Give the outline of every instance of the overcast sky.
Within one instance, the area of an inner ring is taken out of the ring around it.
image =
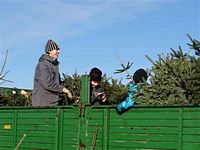
[[[117,79],[123,78],[124,83],[129,82],[125,80],[126,74],[114,74],[115,69],[121,68],[118,56],[125,65],[128,61],[133,62],[133,66],[129,71],[131,75],[136,69],[141,68],[148,69],[153,65],[146,59],[145,55],[150,56],[153,60],[157,60],[157,55],[162,53],[166,54],[170,52],[170,48],[178,49],[179,44],[187,53],[190,49],[186,44],[190,42],[187,33],[194,38],[200,40],[200,0],[0,0],[0,68],[2,65],[7,48],[8,50],[8,57],[4,72],[9,71],[5,78],[15,83],[5,83],[0,86],[32,89],[33,85],[33,80],[35,68],[39,58],[44,52],[44,47],[48,39],[52,39],[60,46],[61,50],[59,57],[60,65],[60,72],[69,75],[73,74],[76,69],[79,75],[84,74],[89,72],[92,67],[98,67],[109,77]]]

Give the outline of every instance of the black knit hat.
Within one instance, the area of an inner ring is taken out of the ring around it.
[[[147,72],[143,69],[138,69],[133,75],[133,79],[135,83],[137,83],[142,82],[147,80]]]
[[[49,51],[51,51],[55,49],[59,50],[60,48],[59,47],[53,40],[49,39],[46,44],[45,47],[45,53],[47,53],[48,55]]]
[[[102,71],[95,67],[96,68],[91,69],[89,76],[90,76],[90,80],[93,81],[101,81]]]

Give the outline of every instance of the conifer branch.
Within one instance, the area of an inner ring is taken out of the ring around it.
[[[133,64],[132,61],[130,64],[129,60],[126,66],[125,66],[117,54],[116,55],[116,56],[118,59],[121,65],[122,69],[116,69],[114,73],[115,74],[126,72],[127,74],[127,79],[131,79],[133,77],[129,74],[128,69],[130,69]]]

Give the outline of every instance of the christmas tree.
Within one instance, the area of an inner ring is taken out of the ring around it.
[[[192,43],[193,44],[188,44],[191,49],[195,50],[195,56],[192,56],[187,53],[184,53],[181,47],[177,50],[171,49],[171,52],[165,56],[166,55],[158,55],[158,60],[154,61],[148,56],[146,57],[152,62],[153,66],[149,71],[150,77],[150,82],[143,86],[143,92],[141,96],[136,98],[138,103],[147,104],[179,104],[183,105],[194,104],[200,104],[200,60],[199,56],[200,52],[200,42],[192,38],[188,35]]]

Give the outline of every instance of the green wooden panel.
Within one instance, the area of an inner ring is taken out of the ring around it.
[[[64,131],[63,134],[63,138],[77,138],[78,130],[76,131],[72,132],[74,131],[66,131],[68,132]]]
[[[54,131],[55,129],[55,125],[48,125],[44,124],[38,125],[19,125],[21,124],[17,125],[17,130],[21,130],[36,131]]]
[[[120,119],[118,118],[129,119],[131,118],[136,119],[148,119],[146,118],[151,119],[177,119],[181,116],[180,115],[178,111],[165,111],[163,112],[159,111],[155,111],[143,112],[143,110],[138,111],[140,112],[134,111],[130,112],[122,114],[123,115],[119,115],[115,112],[112,112],[110,118],[113,119]]]
[[[55,116],[56,112],[53,112],[53,109],[52,112],[49,110],[45,112],[43,109],[43,111],[41,110],[37,110],[33,111],[33,110],[29,112],[30,111],[25,110],[27,111],[23,110],[25,111],[20,110],[18,113],[18,119],[22,119],[20,118],[26,119],[35,118],[39,119],[50,118],[55,118]]]
[[[196,142],[197,143],[200,142],[200,135],[183,135],[183,142],[190,142],[195,143]],[[200,144],[200,143],[199,143],[199,144]]]
[[[132,148],[124,147],[126,148],[121,147],[119,148],[115,148],[116,150],[170,150],[168,149],[159,149],[149,148],[145,148],[139,147],[141,148],[130,147]],[[102,149],[101,148],[101,150],[102,150]],[[113,148],[113,149],[114,149],[114,148]]]
[[[187,107],[189,108],[185,107],[182,107],[185,113],[186,112],[196,112],[200,111],[200,107],[198,106],[196,107]]]
[[[13,119],[9,119],[5,118],[4,119],[0,119],[0,123],[1,127],[5,124],[13,124]]]
[[[14,130],[13,132],[13,130],[5,129],[4,130],[0,130],[0,136],[4,136],[9,135],[7,136],[13,135]]]
[[[196,112],[190,111],[192,112],[184,112],[183,118],[186,119],[192,120],[193,119],[200,119],[200,111]]]
[[[183,128],[183,134],[197,135],[199,135],[200,137],[200,127],[190,127],[188,128]]]
[[[10,150],[14,148],[13,147],[12,144],[14,143],[7,141],[1,141],[0,145],[0,149],[1,147],[2,149],[3,150],[6,148],[10,148]]]
[[[64,138],[63,140],[63,144],[66,145],[70,145],[73,144],[71,145],[78,143],[80,141],[76,139],[78,138],[76,137],[71,137],[69,138]]]
[[[64,110],[63,118],[66,119],[76,119],[78,116],[78,111],[77,113],[74,109],[73,111],[68,109],[66,110]]]
[[[88,84],[90,83],[89,80],[88,75],[82,75],[81,80],[81,94],[80,92],[81,96],[81,102],[84,103],[89,103],[89,97],[90,93],[89,95],[89,90],[88,90],[90,85]]]
[[[12,111],[0,110],[0,119],[3,120],[1,119],[5,119],[12,118],[10,119],[14,118],[14,111]]]
[[[13,150],[14,148],[13,149],[14,135],[15,131],[14,128],[15,127],[14,122],[14,117],[15,111],[13,110],[4,110],[0,109],[0,150]]]
[[[125,141],[119,140],[120,141],[114,140],[110,140],[109,146],[110,144],[110,149],[115,149],[120,150],[122,148],[139,148],[137,149],[143,148],[147,148],[152,149],[150,148],[157,149],[178,149],[178,144],[175,142],[164,142],[156,141],[158,142],[146,141],[129,141],[123,140]]]
[[[92,126],[88,126],[87,129],[86,129],[88,134],[93,133],[96,127],[96,125]],[[101,127],[99,126],[98,130],[98,134],[101,133],[105,132],[104,131],[104,127],[102,125]]]
[[[39,143],[34,143],[28,142],[30,143],[24,143],[24,142],[20,145],[20,149],[19,150],[22,148],[23,150],[23,148],[28,150],[32,149],[37,150],[54,150],[55,149],[55,145],[54,144],[50,144],[49,142],[49,144]]]
[[[63,145],[63,150],[76,150],[80,147],[79,144],[75,144],[71,145],[72,144],[68,145]]]
[[[77,119],[64,119],[63,122],[65,125],[77,125],[78,121]]]
[[[1,134],[0,141],[4,141],[5,143],[5,141],[9,142],[13,142],[13,136],[2,136]]]
[[[76,150],[78,145],[79,145],[79,134],[80,130],[79,115],[78,111],[80,111],[75,107],[72,109],[65,109],[63,110],[62,127],[62,144],[60,148],[62,148],[64,150],[72,149]]]
[[[55,143],[55,135],[54,137],[50,137],[46,136],[47,137],[35,136],[35,137],[27,135],[24,139],[23,142],[23,143],[27,143],[31,142],[32,143],[41,143],[46,144],[50,143],[51,144]],[[17,139],[17,141],[20,141],[21,140],[23,136],[18,136]]]
[[[26,136],[35,137],[54,137],[55,135],[55,130],[51,131],[50,130],[44,131],[40,132],[42,131],[28,130],[18,130],[17,133],[18,137],[20,134],[22,136],[24,134],[28,135]]]
[[[45,124],[50,125],[55,124],[55,118],[49,118],[39,119],[33,118],[35,119],[31,118],[26,119],[22,118],[24,119],[18,119],[18,125],[38,125],[42,124],[40,125]]]
[[[111,134],[109,139],[112,140],[120,140],[135,141],[162,141],[177,142],[178,140],[178,135],[170,135],[162,134],[164,135],[160,134],[131,134],[125,133],[127,134],[123,134],[119,133],[121,134],[114,133],[116,134]]]
[[[183,120],[183,126],[186,127],[200,127],[200,120]]]
[[[72,132],[76,132],[76,134],[79,130],[78,131],[78,126],[69,126],[65,125],[63,128],[63,133],[66,132],[67,133]]]
[[[112,121],[112,123],[110,120],[110,125],[112,126],[116,126],[120,127],[125,126],[140,126],[147,127],[145,126],[149,127],[147,126],[158,127],[175,127],[179,125],[179,120],[135,120],[131,118],[132,119],[127,120],[129,119],[126,120],[118,119]]]
[[[64,114],[64,119],[68,118],[66,119],[73,119],[71,120],[76,119],[77,119],[77,114],[71,113],[73,114]]]
[[[93,119],[88,119],[88,126],[94,126],[98,125],[99,126],[103,125],[103,120]]]
[[[121,115],[117,114],[115,109],[112,107],[105,106],[96,107],[86,106],[85,111],[83,116],[80,116],[78,106],[58,108],[60,107],[49,108],[24,108],[0,109],[0,150],[8,149],[13,150],[13,145],[17,145],[24,134],[27,134],[20,146],[19,150],[43,149],[54,150],[80,149],[80,140],[85,146],[82,150],[91,149],[91,144],[95,143],[95,150],[135,150],[133,149],[142,150],[153,150],[157,149],[161,150],[200,150],[200,107],[170,107],[154,108],[142,107],[140,108],[136,107]],[[9,124],[11,128],[7,129],[4,128],[3,124]]]
[[[130,133],[145,134],[143,133],[150,134],[177,134],[179,132],[179,128],[177,127],[133,127],[135,126],[131,127],[126,127],[128,126],[122,127],[114,126],[110,126],[111,128],[109,129],[111,134],[116,132],[119,133]]]
[[[200,150],[200,143],[199,142],[197,143],[183,143],[183,150]]]
[[[122,114],[123,115],[115,114],[121,116],[126,116],[131,114],[132,113],[146,113],[153,112],[157,113],[170,112],[174,113],[178,112],[180,108],[166,107],[161,107],[163,108],[157,107],[145,107],[137,108],[139,107],[134,107],[128,111],[127,112]],[[116,109],[112,109],[111,112],[112,113],[116,113]]]
[[[89,114],[87,116],[88,119],[95,119],[98,120],[96,119],[102,120],[104,118],[103,113],[103,112],[99,113]]]

